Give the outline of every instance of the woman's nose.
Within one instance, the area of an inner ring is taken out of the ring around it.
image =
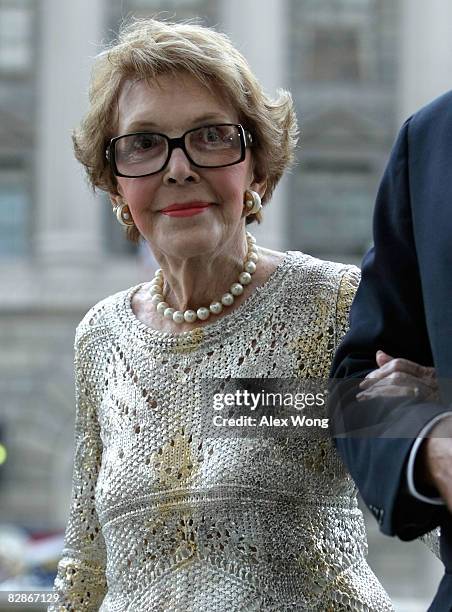
[[[198,182],[200,179],[199,175],[188,159],[184,151],[180,148],[177,148],[172,151],[171,156],[165,169],[164,172],[163,180],[165,184],[175,184],[173,183],[183,184],[187,182]]]

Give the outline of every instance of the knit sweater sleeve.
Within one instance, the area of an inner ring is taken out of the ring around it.
[[[59,597],[58,602],[47,609],[52,612],[61,611],[92,612],[98,611],[107,589],[105,575],[106,557],[105,542],[101,531],[95,506],[95,490],[102,457],[102,447],[94,389],[98,383],[99,373],[97,360],[95,359],[96,343],[89,340],[89,334],[82,333],[82,324],[77,329],[74,348],[75,352],[74,364],[75,384],[75,443],[71,501],[62,554],[58,567],[53,590]]]

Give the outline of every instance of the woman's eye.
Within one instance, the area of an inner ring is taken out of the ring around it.
[[[211,129],[206,130],[205,136],[204,136],[206,141],[211,142],[215,142],[221,140],[221,136],[218,130],[210,128]]]
[[[134,143],[134,147],[137,149],[148,149],[153,147],[157,145],[158,143],[158,139],[154,137],[150,136],[144,136],[137,138]]]
[[[228,134],[225,129],[217,126],[213,126],[211,127],[207,127],[200,130],[198,135],[199,141],[210,144],[221,143],[226,142]]]

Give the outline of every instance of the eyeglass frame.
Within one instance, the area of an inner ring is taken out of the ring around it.
[[[251,147],[255,144],[251,133],[240,124],[230,123],[219,123],[200,126],[186,131],[181,137],[171,138],[164,134],[156,132],[142,131],[125,134],[115,137],[110,140],[105,152],[105,156],[109,163],[112,171],[115,176],[129,178],[140,178],[157,174],[165,169],[171,157],[173,149],[181,148],[186,156],[189,162],[196,167],[203,168],[219,168],[226,167],[240,163],[245,160],[247,147]],[[185,146],[185,139],[188,134],[204,128],[215,127],[218,126],[233,126],[239,128],[238,130],[241,147],[241,152],[240,159],[231,163],[213,166],[207,166],[198,164],[192,160]],[[151,134],[161,136],[168,142],[168,152],[167,157],[163,165],[159,170],[139,176],[132,176],[121,173],[117,167],[116,160],[115,145],[118,140],[128,136],[140,135],[141,134]]]

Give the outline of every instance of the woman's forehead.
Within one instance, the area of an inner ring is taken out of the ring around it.
[[[225,97],[215,93],[194,77],[186,74],[176,75],[167,74],[151,81],[143,79],[128,79],[124,81],[121,87],[118,99],[118,111],[119,127],[121,131],[140,124],[154,125],[157,127],[176,123],[187,124],[203,120],[208,121],[238,122],[238,118],[235,110]]]

